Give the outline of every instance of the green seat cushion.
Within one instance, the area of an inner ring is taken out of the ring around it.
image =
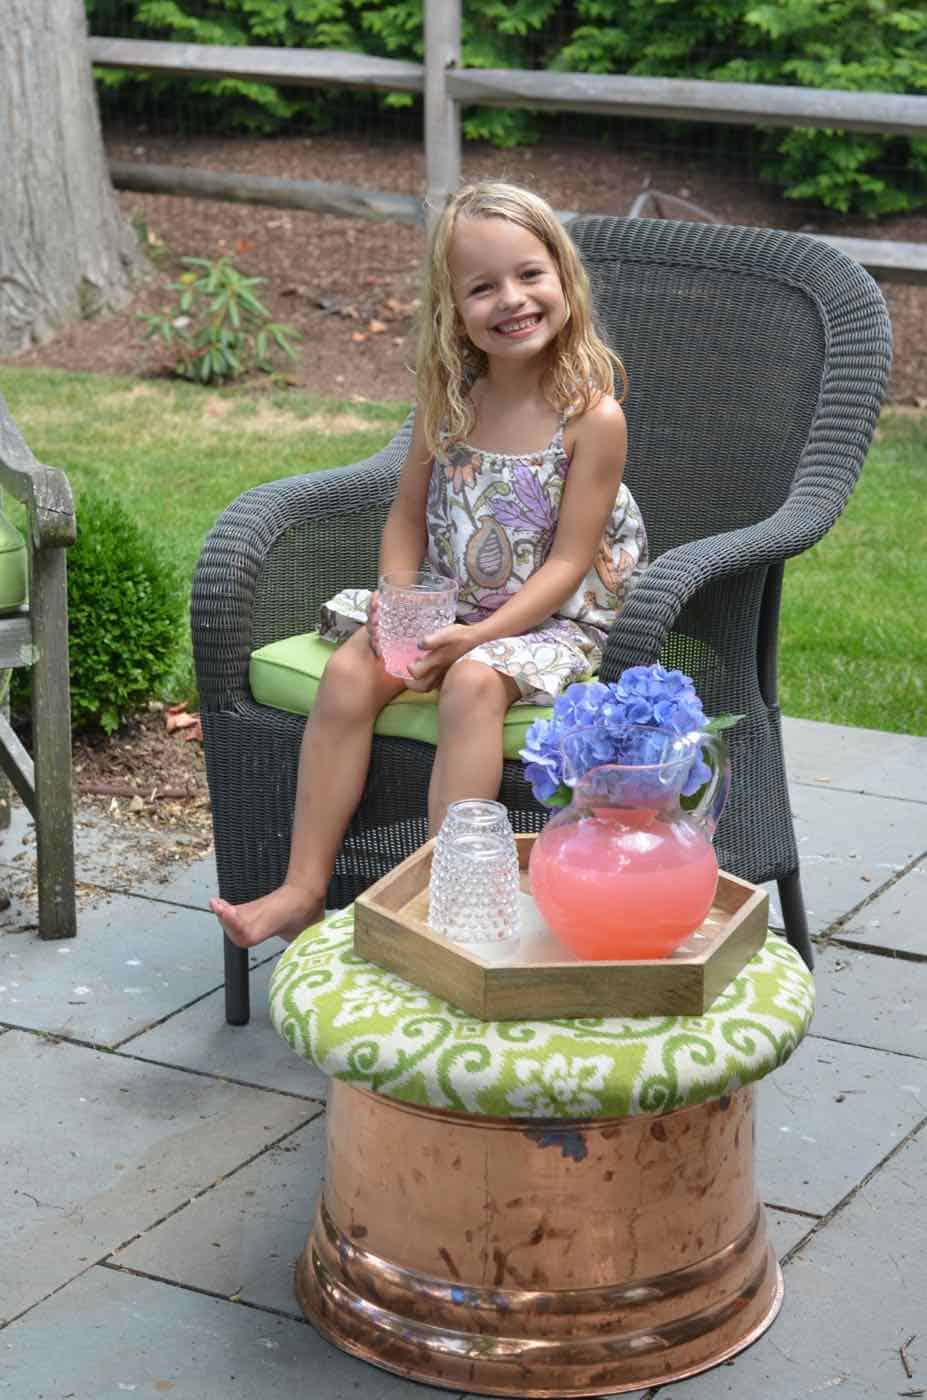
[[[318,636],[315,631],[274,642],[256,650],[251,654],[249,674],[251,692],[257,702],[291,713],[309,715],[324,668],[336,647]],[[382,736],[414,739],[434,745],[437,741],[437,692],[422,693],[406,691],[384,708],[376,722],[375,733]],[[550,708],[518,704],[510,709],[504,721],[504,754],[507,759],[517,759],[528,727],[536,718],[550,716]]]
[[[353,910],[335,913],[297,938],[279,960],[270,985],[270,1017],[289,1046],[325,1073],[403,1102],[488,1116],[560,1119],[659,1113],[704,1102],[765,1076],[789,1058],[809,1027],[814,1001],[813,979],[801,959],[782,938],[773,935],[702,1016],[494,1022],[476,1020],[429,993],[353,954]]]
[[[0,510],[0,613],[7,613],[19,609],[26,601],[28,589],[28,572],[26,543],[22,535]]]

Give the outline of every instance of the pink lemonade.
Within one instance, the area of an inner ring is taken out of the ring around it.
[[[557,937],[580,958],[594,960],[643,959],[664,957],[698,927],[710,908],[716,891],[718,868],[714,851],[705,834],[685,821],[667,822],[648,810],[600,808],[570,824],[549,827],[535,840],[530,859],[531,890],[539,911]]]
[[[381,645],[383,663],[386,671],[391,675],[401,679],[410,679],[410,674],[408,669],[410,662],[423,659],[424,653],[419,649],[416,641],[399,639]]]

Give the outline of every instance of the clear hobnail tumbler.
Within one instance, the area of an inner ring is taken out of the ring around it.
[[[438,576],[427,571],[391,572],[379,580],[379,602],[378,640],[383,663],[387,672],[400,679],[411,680],[408,668],[411,661],[421,658],[419,643],[428,635],[455,622],[458,586],[456,580]]]
[[[510,860],[517,876],[518,864],[515,839],[505,805],[493,799],[462,799],[450,804],[436,839],[432,859],[429,892],[429,923],[437,932],[443,932],[448,885],[445,873],[448,849],[452,836],[463,831],[501,836],[510,848]]]
[[[503,835],[460,830],[451,834],[447,842],[446,857],[439,873],[437,894],[440,911],[440,927],[436,928],[433,915],[429,914],[429,923],[446,937],[457,942],[479,945],[512,945],[518,933],[519,872],[510,841]]]
[[[516,850],[514,835],[506,807],[494,799],[460,799],[450,804],[436,840],[434,858],[439,861],[451,836],[460,831],[472,831],[477,833],[498,835],[510,842],[513,854]]]

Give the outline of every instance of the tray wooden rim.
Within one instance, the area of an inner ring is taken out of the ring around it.
[[[485,1020],[620,1015],[703,1014],[721,990],[732,980],[766,940],[769,897],[764,889],[720,870],[718,892],[711,909],[728,917],[706,948],[655,959],[585,961],[497,962],[479,955],[474,946],[448,940],[407,909],[427,888],[434,842],[433,838],[356,898],[354,948],[359,955]],[[524,873],[537,832],[516,836],[520,867]],[[589,992],[590,969],[601,990]],[[517,1010],[513,997],[523,1003]],[[391,941],[404,934],[401,943]]]

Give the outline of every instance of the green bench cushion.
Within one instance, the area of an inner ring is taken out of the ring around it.
[[[539,1118],[590,1118],[660,1112],[700,1103],[765,1076],[789,1058],[807,1030],[813,1010],[813,980],[801,959],[782,938],[773,935],[704,1016],[496,1022],[477,1021],[436,997],[353,954],[353,911],[349,909],[333,914],[295,939],[277,964],[270,987],[271,1020],[292,1049],[327,1074],[404,1102],[489,1116]]]
[[[0,615],[17,610],[26,602],[28,591],[28,571],[26,543],[22,534],[0,509]],[[2,495],[0,495],[0,506],[2,506]]]
[[[249,676],[251,692],[257,702],[291,713],[309,715],[325,665],[335,649],[335,645],[320,638],[316,631],[276,641],[254,651],[250,658]],[[436,691],[425,693],[406,691],[382,710],[375,726],[375,733],[382,736],[411,739],[436,745],[437,739],[437,718]],[[509,709],[504,722],[503,746],[506,759],[518,759],[528,727],[536,718],[550,716],[550,708],[519,704]]]

